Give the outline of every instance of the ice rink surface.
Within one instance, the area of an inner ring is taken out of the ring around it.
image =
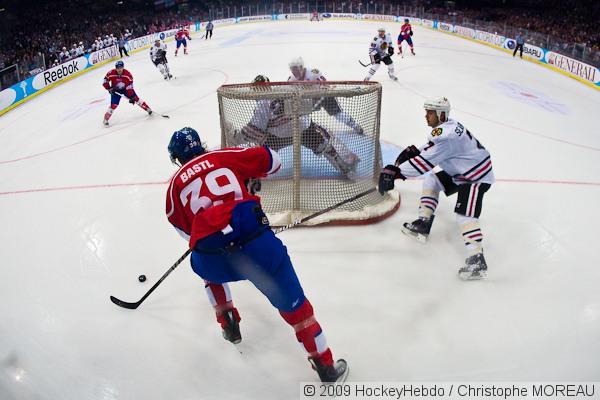
[[[178,78],[165,83],[144,51],[125,60],[139,96],[157,111],[172,118],[150,117],[124,100],[106,129],[100,124],[109,99],[101,84],[109,64],[61,85],[0,117],[0,240],[2,272],[0,283],[0,399],[106,400],[119,399],[298,399],[300,381],[316,380],[290,328],[256,289],[246,282],[231,284],[233,298],[242,316],[242,355],[222,337],[200,280],[185,261],[135,312],[118,308],[109,301],[109,294],[130,301],[138,300],[187,248],[163,215],[166,183],[175,170],[165,149],[173,130],[192,125],[212,148],[220,143],[216,89],[223,83],[249,82],[258,73],[276,80],[287,80],[289,59],[301,55],[308,66],[320,68],[329,80],[361,80],[367,72],[356,60],[363,59],[379,24],[362,22],[301,22],[218,27],[211,42],[193,38],[188,56],[173,57],[174,43],[168,42],[171,71]],[[281,234],[335,355],[349,360],[352,381],[505,381],[598,380],[600,373],[600,271],[596,250],[600,194],[599,92],[551,70],[479,44],[415,26],[415,56],[394,57],[399,82],[390,81],[383,67],[374,78],[383,84],[381,138],[399,146],[424,143],[429,133],[422,106],[425,96],[448,96],[453,108],[450,116],[462,122],[491,152],[497,182],[486,195],[481,219],[489,275],[486,281],[461,282],[456,275],[466,256],[453,212],[455,200],[442,195],[429,243],[422,245],[400,233],[400,225],[417,217],[420,181],[397,182],[403,205],[393,217],[373,226],[294,229]],[[401,25],[386,24],[395,38]],[[143,272],[149,280],[142,284],[136,278]]]

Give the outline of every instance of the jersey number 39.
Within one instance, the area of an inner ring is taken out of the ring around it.
[[[223,200],[212,200],[215,198],[224,196],[230,193],[234,193],[234,200],[240,200],[244,197],[242,190],[235,174],[229,168],[220,168],[208,173],[205,177],[203,182],[202,177],[199,177],[190,182],[180,193],[180,199],[184,208],[188,203],[188,196],[192,213],[195,214],[201,209],[207,209],[215,205],[223,204]],[[201,196],[201,189],[204,183],[212,196]],[[220,179],[223,182],[225,177],[228,183],[221,185],[216,181]]]

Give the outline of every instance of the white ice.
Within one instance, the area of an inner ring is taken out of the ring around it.
[[[250,283],[232,283],[233,298],[242,315],[243,355],[222,338],[201,282],[185,261],[135,312],[119,308],[109,301],[109,294],[131,301],[138,299],[187,248],[163,215],[166,182],[174,171],[165,148],[173,131],[185,126],[194,126],[212,147],[220,144],[216,88],[225,83],[247,82],[260,73],[274,80],[287,80],[289,59],[299,55],[332,80],[361,80],[367,72],[356,60],[367,60],[367,48],[379,24],[360,22],[273,22],[216,29],[211,42],[194,38],[187,56],[172,57],[173,43],[169,43],[170,66],[177,79],[165,83],[145,51],[125,60],[141,99],[172,118],[149,117],[126,102],[117,109],[107,129],[100,124],[109,99],[100,84],[109,64],[48,91],[0,118],[0,399],[297,399],[300,381],[317,380],[290,328]],[[422,103],[427,96],[447,96],[453,105],[452,116],[462,122],[491,151],[497,182],[485,198],[482,225],[489,275],[486,281],[462,282],[456,276],[465,255],[453,212],[455,198],[442,197],[429,243],[422,245],[401,234],[400,225],[417,217],[420,181],[398,182],[402,208],[388,220],[372,226],[293,229],[281,234],[335,356],[348,359],[352,381],[422,381],[593,380],[600,376],[600,270],[596,251],[600,193],[599,92],[563,75],[489,47],[415,26],[416,56],[394,57],[399,83],[390,82],[383,67],[376,76],[383,84],[381,139],[401,146],[424,143],[428,134]],[[400,25],[385,24],[395,37]],[[148,275],[146,284],[136,281],[141,273]]]

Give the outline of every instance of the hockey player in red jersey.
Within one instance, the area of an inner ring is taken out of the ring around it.
[[[177,56],[179,48],[182,44],[184,47],[184,55],[187,55],[187,43],[186,38],[191,41],[192,40],[190,36],[189,32],[185,27],[181,27],[176,33],[175,35],[176,41],[176,45],[175,56]]]
[[[240,343],[242,339],[239,327],[240,316],[232,300],[228,282],[250,280],[268,299],[287,323],[294,328],[297,339],[306,351],[310,362],[323,382],[335,382],[345,380],[348,373],[347,363],[341,359],[335,362],[320,325],[315,318],[311,304],[305,295],[296,275],[286,248],[270,229],[269,223],[261,207],[260,198],[247,189],[246,183],[275,173],[279,170],[281,163],[279,155],[267,147],[235,148],[207,151],[203,145],[197,132],[191,128],[183,128],[173,134],[168,147],[171,160],[181,166],[172,178],[166,196],[166,212],[169,221],[188,242],[193,251],[191,258],[192,270],[205,280],[205,287],[225,339],[235,344]]]
[[[399,54],[403,57],[402,48],[401,42],[406,41],[410,48],[412,55],[415,55],[414,48],[412,40],[413,32],[408,17],[403,21],[405,22],[401,27],[400,34],[399,34],[397,43],[398,43]]]
[[[111,95],[111,103],[104,116],[103,122],[105,126],[109,126],[109,121],[114,111],[118,106],[122,96],[128,98],[130,103],[138,105],[151,116],[153,112],[147,104],[142,100],[140,100],[133,88],[133,76],[129,71],[125,69],[123,61],[117,61],[115,65],[115,69],[110,70],[106,75],[104,79],[103,86]]]

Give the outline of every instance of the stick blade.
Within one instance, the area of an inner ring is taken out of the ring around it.
[[[140,304],[139,302],[135,303],[131,303],[120,300],[113,296],[110,296],[110,300],[116,305],[123,308],[132,309],[137,309]]]

